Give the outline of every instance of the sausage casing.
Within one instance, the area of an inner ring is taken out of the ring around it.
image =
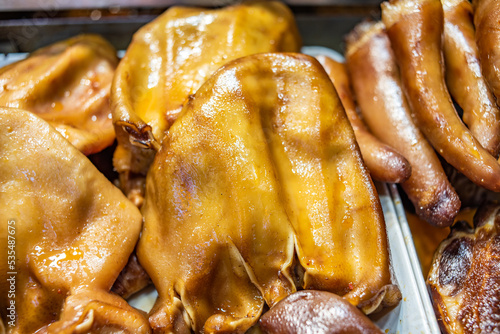
[[[500,191],[500,166],[494,157],[489,154],[478,142],[460,119],[453,105],[445,84],[441,46],[441,41],[443,29],[443,10],[440,0],[399,0],[382,3],[382,18],[384,23],[401,72],[403,87],[412,111],[412,116],[418,126],[432,145],[444,159],[473,182],[490,190]]]
[[[500,31],[499,27],[500,15],[500,7],[497,0],[473,0],[474,18],[474,23],[476,30],[476,41],[479,52],[479,57],[481,62],[482,72],[488,83],[490,88],[498,100],[500,97]]]
[[[346,58],[353,84],[364,119],[374,135],[392,146],[407,157],[412,166],[412,174],[408,180],[402,183],[402,187],[414,205],[417,213],[421,218],[437,226],[444,226],[451,225],[460,207],[460,199],[449,182],[438,157],[431,146],[411,119],[410,110],[402,89],[398,70],[390,44],[389,40],[385,32],[383,23],[370,23],[366,22],[358,25],[348,37]]]
[[[463,120],[467,125],[470,131],[483,147],[494,156],[497,157],[500,149],[500,111],[492,94],[481,72],[478,49],[475,40],[475,34],[472,19],[472,8],[469,0],[443,0],[444,18],[444,30],[443,49],[446,67],[446,81],[450,93],[463,110]]]

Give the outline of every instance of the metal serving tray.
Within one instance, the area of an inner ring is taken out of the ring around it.
[[[440,332],[427,291],[409,227],[397,188],[393,185],[377,184],[379,194],[385,218],[393,268],[396,281],[402,293],[403,297],[400,305],[383,317],[375,321],[379,328],[388,333],[408,333],[439,334]]]
[[[403,299],[397,307],[381,315],[376,315],[372,317],[379,328],[386,333],[412,333],[439,334],[440,332],[427,291],[403,206],[396,186],[376,183],[385,217],[394,277],[401,290]],[[36,48],[81,32],[89,32],[100,33],[110,40],[119,49],[125,48],[133,32],[141,25],[154,18],[154,16],[146,16],[132,19],[133,24],[123,29],[123,36],[119,36],[125,21],[121,19],[111,22],[92,23],[85,20],[71,22],[65,19],[52,20],[33,26],[36,22],[30,19],[0,20],[0,67],[26,57],[26,53],[5,53],[11,50],[20,51],[32,51]],[[350,12],[345,16],[340,13],[320,17],[314,14],[297,15],[297,20],[305,45],[319,44],[324,47],[311,46],[303,48],[303,53],[314,55],[322,53],[341,60],[342,56],[334,50],[341,51],[343,37],[358,22],[367,16],[365,10],[358,14]],[[156,291],[152,287],[128,300],[132,305],[148,312],[156,298]],[[32,27],[35,40],[23,45],[17,44],[11,37],[21,33],[28,26]],[[21,4],[32,4],[38,0],[24,2],[7,0],[11,7],[6,9],[0,6],[0,11],[11,10],[19,10]],[[345,0],[322,0],[326,3],[345,3]],[[380,1],[365,0],[363,4],[370,3],[380,3]],[[358,5],[364,1],[356,1]],[[292,3],[301,1],[288,1]],[[35,38],[40,34],[40,39]]]

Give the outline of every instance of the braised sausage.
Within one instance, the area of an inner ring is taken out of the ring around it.
[[[497,158],[500,150],[500,111],[492,94],[481,72],[478,49],[475,40],[475,35],[472,19],[472,6],[468,0],[442,0],[444,12],[444,32],[443,47],[446,69],[446,81],[450,93],[463,110],[463,120],[467,125],[472,134],[487,151]]]
[[[382,18],[384,23],[401,72],[403,87],[412,111],[412,116],[417,125],[440,155],[449,163],[475,183],[492,191],[500,191],[500,166],[494,157],[485,150],[461,121],[454,107],[445,84],[441,46],[441,40],[443,29],[443,9],[440,0],[394,0],[382,3]]]
[[[446,226],[451,225],[460,208],[460,200],[449,181],[434,150],[411,119],[410,110],[402,89],[399,73],[385,28],[382,22],[376,23],[365,22],[358,25],[347,37],[347,44],[346,61],[350,72],[353,85],[363,117],[373,134],[382,141],[392,146],[407,157],[412,166],[412,175],[408,180],[402,183],[402,187],[414,205],[418,216],[435,226]]]
[[[474,23],[476,30],[475,34],[482,70],[482,72],[497,100],[500,98],[500,22],[500,7],[497,0],[473,0],[474,17]]]

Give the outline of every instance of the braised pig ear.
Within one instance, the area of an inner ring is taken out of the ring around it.
[[[297,234],[297,251],[300,264],[304,268],[303,287],[307,289],[327,290],[342,296],[368,314],[378,310],[381,305],[397,304],[401,297],[398,288],[391,284],[390,263],[384,219],[378,196],[363,160],[353,131],[340,100],[330,80],[319,63],[307,59],[295,62],[295,67],[288,65],[286,57],[281,64],[278,60],[273,65],[285,73],[283,79],[277,79],[275,92],[277,96],[271,107],[266,107],[262,113],[263,126],[267,131],[269,146],[271,150],[275,174],[279,181],[287,214]],[[266,96],[260,92],[255,92],[254,96]]]
[[[474,229],[462,221],[455,224],[448,238],[443,241],[435,252],[433,262],[427,279],[427,283],[433,302],[435,313],[443,333],[496,333],[500,327],[499,310],[500,290],[500,277],[498,271],[500,264],[500,206],[496,204],[483,204],[474,215]]]
[[[18,109],[0,108],[0,242],[2,250],[0,294],[8,297],[9,286],[5,283],[10,276],[9,272],[15,272],[15,327],[11,333],[32,333],[36,331],[59,333],[97,332],[113,329],[141,333],[149,332],[147,320],[122,299],[108,292],[133,250],[140,233],[142,218],[137,208],[92,165],[90,161],[68,142],[52,127],[34,114]],[[12,262],[7,262],[8,246],[14,244],[15,258],[8,258]],[[0,302],[2,310],[6,310],[10,301],[3,297]],[[2,319],[11,320],[6,315],[2,312]]]
[[[304,287],[330,290],[346,296],[347,300],[370,313],[381,303],[391,285],[386,233],[380,204],[354,138],[354,134],[330,79],[315,59],[303,54],[257,54],[238,59],[222,67],[201,87],[185,106],[180,116],[167,133],[148,174],[143,210],[145,225],[137,249],[138,257],[158,290],[159,298],[150,318],[153,329],[166,331],[183,325],[185,329],[190,325],[196,332],[244,331],[256,322],[265,303],[271,306],[294,291],[295,286],[291,276],[295,242],[297,246],[300,264],[305,268]]]
[[[98,152],[111,145],[115,137],[109,104],[109,98],[111,83],[117,63],[116,51],[109,43],[99,36],[95,35],[80,35],[70,39],[50,45],[35,52],[25,59],[0,69],[0,106],[24,109],[35,113],[55,127],[58,131],[76,147],[86,155]]]
[[[245,3],[220,9],[210,10],[195,8],[173,7],[152,22],[143,27],[135,34],[126,54],[118,67],[112,89],[112,100],[113,118],[119,144],[114,157],[115,168],[122,174],[122,187],[127,194],[134,191],[136,186],[126,173],[146,174],[154,156],[154,152],[143,147],[154,147],[156,142],[162,140],[165,131],[176,118],[184,103],[219,67],[233,59],[257,53],[286,51],[297,52],[300,48],[300,40],[292,12],[282,3],[271,1]]]

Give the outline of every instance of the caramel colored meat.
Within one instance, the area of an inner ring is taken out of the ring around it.
[[[120,274],[112,287],[112,291],[117,294],[126,299],[147,287],[151,284],[151,279],[147,274],[138,261],[135,251],[130,257],[125,267]]]
[[[383,143],[371,134],[362,120],[357,113],[351,88],[349,78],[345,64],[336,61],[326,56],[318,56],[317,58],[325,69],[338,93],[349,120],[352,126],[364,160],[373,178],[379,181],[393,183],[399,183],[404,181],[410,177],[411,173],[411,167],[406,158],[387,145]]]
[[[318,333],[341,334],[382,334],[382,331],[375,326],[372,321],[359,310],[344,299],[334,294],[325,291],[305,290],[293,294],[282,300],[269,311],[262,316],[259,322],[260,326],[264,333],[273,334],[299,334]]]
[[[490,190],[500,191],[500,166],[494,157],[485,150],[462,122],[455,109],[445,84],[441,42],[443,30],[443,9],[440,0],[393,0],[382,4],[382,18],[384,23],[401,72],[403,87],[412,111],[412,116],[419,128],[439,154],[449,163],[475,183]]]
[[[149,333],[150,328],[146,319],[119,297],[108,292],[134,248],[140,233],[142,218],[137,208],[92,165],[90,161],[70,144],[49,124],[34,114],[18,109],[0,108],[0,243],[1,247],[0,264],[0,313],[9,333],[105,333],[121,331],[125,333]],[[15,292],[10,299],[6,298],[12,289],[10,280],[14,274]],[[14,300],[15,311],[7,310]]]
[[[482,74],[479,59],[479,54],[475,39],[475,33],[472,18],[472,10],[471,3],[467,0],[443,0],[444,18],[444,39],[443,48],[446,67],[446,80],[450,93],[463,110],[463,120],[479,143],[493,156],[498,157],[500,149],[500,111],[492,94]]]
[[[490,88],[496,97],[497,101],[500,99],[500,15],[500,7],[497,0],[473,0],[474,18],[474,22],[476,30],[476,41],[479,52],[479,57],[483,74],[488,83]]]
[[[114,166],[121,175],[122,187],[126,193],[136,197],[136,202],[140,204],[142,193],[140,178],[134,180],[134,174],[146,175],[155,153],[149,148],[157,146],[189,97],[221,66],[231,60],[255,53],[287,51],[300,51],[300,39],[291,11],[283,4],[270,1],[235,5],[220,9],[207,10],[198,8],[172,7],[159,17],[136,32],[117,70],[112,89],[112,99],[113,119],[119,144],[114,157]]]
[[[137,250],[139,260],[151,277],[160,295],[149,318],[154,330],[184,332],[191,328],[198,332],[244,332],[258,320],[265,303],[271,306],[296,290],[292,273],[300,271],[303,288],[326,290],[339,294],[369,314],[398,290],[391,283],[385,226],[379,200],[357,146],[352,129],[330,79],[315,59],[306,55],[282,53],[254,55],[238,59],[222,67],[201,87],[185,106],[180,116],[167,133],[147,177],[145,202],[142,209],[145,222]],[[293,263],[295,246],[300,264]]]
[[[482,333],[500,333],[500,303],[500,277],[499,273],[500,261],[500,205],[486,204],[479,208],[474,217],[474,229],[470,228],[466,222],[460,222],[454,225],[448,238],[442,242],[435,253],[432,266],[427,281],[437,318],[443,333],[463,334]]]
[[[409,179],[401,184],[403,189],[413,204],[419,217],[436,226],[447,226],[451,225],[460,208],[460,202],[459,198],[449,181],[434,150],[414,123],[403,91],[399,72],[389,40],[385,32],[383,23],[372,23],[366,22],[358,25],[347,38],[346,61],[351,74],[352,83],[357,96],[361,111],[365,121],[374,135],[400,152],[409,160],[412,167],[412,174]]]
[[[110,88],[115,69],[118,62],[116,51],[109,43],[99,36],[95,35],[80,35],[70,39],[50,45],[35,52],[25,59],[7,66],[0,69],[0,106],[7,107],[21,108],[35,113],[53,126],[80,151],[87,155],[98,152],[111,145],[115,138],[109,103]]]

